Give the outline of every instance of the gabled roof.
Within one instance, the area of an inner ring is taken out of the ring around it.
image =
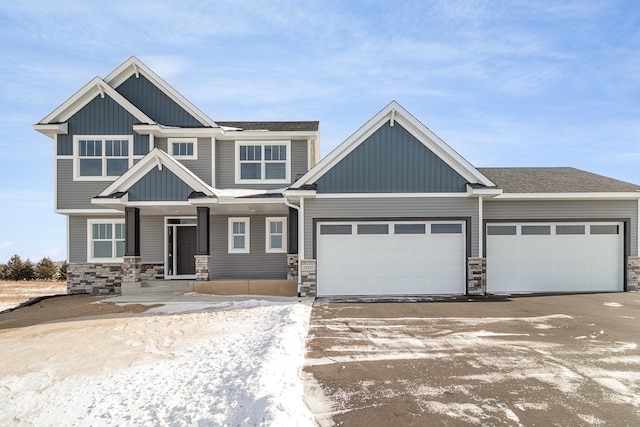
[[[97,96],[108,96],[124,108],[142,123],[151,124],[155,122],[143,112],[121,95],[99,77],[95,77],[72,96],[34,126],[35,129],[51,136],[49,132],[47,132],[52,124],[60,124],[65,122],[72,116]]]
[[[261,130],[268,131],[318,131],[319,127],[319,121],[290,121],[256,122],[234,121],[224,121],[226,122],[215,121],[219,126],[227,128],[235,128],[232,130],[245,131],[257,131]]]
[[[132,56],[107,76],[104,80],[113,88],[117,87],[133,75],[142,74],[150,81],[176,103],[199,121],[205,126],[212,127],[219,127],[216,123],[156,74],[136,57]]]
[[[640,186],[589,172],[570,167],[513,167],[511,168],[478,168],[478,170],[488,177],[507,193],[599,193],[636,192],[640,191]]]
[[[384,124],[398,122],[430,150],[470,183],[476,183],[491,187],[495,184],[480,172],[448,145],[394,100],[377,114],[292,185],[292,189],[298,189],[314,183],[355,149]]]
[[[161,168],[166,167],[196,192],[200,192],[207,196],[215,196],[214,189],[207,184],[186,167],[163,151],[155,147],[137,163],[117,179],[97,196],[94,200],[99,199],[120,198],[113,195],[124,196],[129,189],[155,167]]]

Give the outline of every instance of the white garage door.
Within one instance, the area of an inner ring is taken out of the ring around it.
[[[465,223],[457,221],[440,222],[428,221],[396,222],[341,222],[319,223],[317,231],[317,292],[319,296],[358,295],[412,295],[465,294]]]
[[[487,225],[487,292],[492,293],[611,291],[623,291],[623,223],[541,223],[535,224],[501,223]]]

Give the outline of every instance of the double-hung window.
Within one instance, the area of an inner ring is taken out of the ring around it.
[[[252,142],[244,142],[238,141],[236,144],[236,183],[262,182],[267,183],[286,183],[290,182],[290,141]]]
[[[124,220],[120,219],[115,219],[111,220],[88,220],[88,262],[122,262],[125,250],[125,227]]]
[[[169,147],[168,149],[170,154],[174,157],[180,159],[190,159],[197,160],[197,138],[169,138],[168,141]]]
[[[228,253],[250,253],[250,219],[247,217],[230,217],[228,220]]]
[[[287,217],[268,217],[266,220],[266,243],[265,252],[270,253],[287,253]]]
[[[111,136],[99,137],[75,136],[75,149],[74,179],[79,180],[96,180],[113,179],[123,174],[132,164],[132,136]]]

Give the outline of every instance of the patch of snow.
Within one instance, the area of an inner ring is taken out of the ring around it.
[[[615,317],[621,318],[630,319],[636,319],[636,318],[631,316],[620,315]]]
[[[602,420],[592,415],[582,414],[578,414],[576,415],[586,423],[590,425],[605,425],[606,423]]]
[[[619,303],[615,302],[604,302],[603,304],[604,306],[615,307],[623,307],[623,305]]]
[[[468,403],[451,403],[447,404],[436,401],[428,401],[423,404],[432,412],[451,417],[462,421],[468,424],[481,425],[486,416],[482,408],[474,404]]]

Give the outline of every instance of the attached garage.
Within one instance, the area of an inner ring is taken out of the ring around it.
[[[486,229],[487,293],[569,292],[622,291],[624,286],[624,222],[567,222],[557,223],[539,222],[515,223],[489,223]]]
[[[466,221],[409,221],[386,221],[318,222],[317,227],[317,296],[372,295],[415,295],[464,294],[466,287]]]

